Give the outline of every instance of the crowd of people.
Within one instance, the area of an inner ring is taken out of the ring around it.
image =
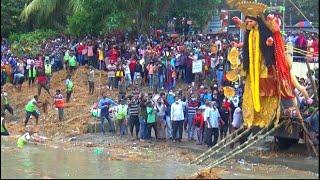
[[[232,41],[239,42],[239,36],[231,34],[181,36],[177,34],[168,34],[157,31],[148,35],[140,35],[134,39],[126,36],[116,35],[109,37],[101,37],[69,38],[62,36],[44,41],[38,56],[31,56],[27,54],[21,58],[12,53],[8,42],[2,40],[1,49],[1,84],[2,88],[6,83],[12,83],[19,92],[22,85],[27,80],[29,88],[34,85],[37,79],[38,93],[25,106],[26,115],[25,127],[31,115],[35,117],[38,124],[39,113],[36,107],[40,106],[38,101],[42,87],[54,100],[55,106],[59,111],[59,120],[63,120],[64,99],[62,90],[58,89],[52,96],[50,83],[53,73],[62,70],[68,73],[65,83],[66,103],[70,100],[74,87],[72,76],[79,66],[88,66],[88,93],[93,96],[95,88],[94,84],[96,71],[106,71],[107,79],[103,82],[110,91],[118,91],[119,95],[117,100],[107,98],[104,92],[98,102],[98,106],[100,110],[101,132],[105,134],[104,123],[107,119],[109,126],[109,132],[114,133],[118,130],[121,135],[128,134],[127,130],[129,126],[130,135],[142,141],[152,139],[152,129],[157,140],[171,139],[175,142],[181,142],[184,130],[189,141],[197,141],[198,145],[205,144],[209,147],[213,146],[229,133],[241,127],[243,121],[241,108],[244,85],[242,81],[231,82],[226,79],[226,71],[230,70],[231,66],[227,59]],[[1,111],[3,117],[5,109],[13,114],[13,109],[8,100],[7,92],[1,91],[2,104]],[[223,86],[232,86],[236,93],[233,97],[224,97]],[[202,72],[193,72],[193,64],[194,60],[202,60]],[[300,41],[289,34],[286,40],[295,43],[299,49]],[[310,46],[309,40],[306,47],[313,47],[315,52],[319,50],[314,44],[318,43],[318,39],[314,39]],[[302,106],[308,106],[303,99],[299,99]],[[149,91],[142,91],[140,87],[147,87]],[[178,83],[187,85],[178,89]],[[112,109],[117,112],[112,116]],[[128,93],[129,88],[132,92]]]
[[[293,47],[301,49],[301,50],[313,52],[313,61],[316,62],[318,61],[319,54],[318,56],[319,50],[319,39],[317,34],[315,33],[299,32],[301,33],[293,33],[289,31],[286,36],[285,39],[288,44],[288,42],[292,43]],[[298,61],[303,62],[307,59],[305,59],[305,54],[304,54],[297,52],[295,54],[294,52],[295,59]]]

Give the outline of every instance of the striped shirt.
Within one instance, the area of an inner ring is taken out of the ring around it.
[[[132,102],[133,103],[129,104],[129,112],[130,116],[138,116],[139,112],[139,103],[137,102],[138,103]]]
[[[195,115],[196,114],[196,110],[199,106],[199,102],[197,101],[190,101],[187,106],[187,111],[188,115]]]
[[[41,55],[39,58],[34,60],[34,64],[36,68],[43,68],[43,58]]]

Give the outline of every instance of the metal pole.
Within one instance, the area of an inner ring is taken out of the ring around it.
[[[283,9],[284,7],[282,14],[283,14],[283,18],[282,16],[283,19],[282,28],[283,34],[285,31],[284,32],[285,24],[285,0],[283,0]]]
[[[241,42],[243,42],[243,33],[240,27],[239,29],[240,33],[239,40]],[[240,17],[241,21],[243,21],[243,14],[242,11]]]

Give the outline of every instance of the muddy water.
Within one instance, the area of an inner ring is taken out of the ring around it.
[[[14,145],[7,142],[1,142],[1,178],[151,178],[173,178],[194,172],[197,168],[172,160],[156,161],[138,163],[126,161],[112,161],[108,160],[108,157],[113,155],[108,154],[106,149],[103,149],[102,153],[95,153],[89,148],[74,148],[70,149],[54,148],[47,148],[43,146],[31,145],[27,145],[22,149],[17,149]]]
[[[99,148],[99,152],[94,148],[76,146],[67,148],[57,147],[56,148],[39,145],[34,145],[28,144],[22,149],[17,148],[14,142],[1,138],[1,178],[125,178],[147,178],[152,179],[167,178],[184,177],[192,174],[201,168],[198,166],[191,166],[176,159],[168,154],[160,156],[156,154],[152,154],[144,161],[139,162],[117,159],[110,160],[110,157],[120,157],[122,153],[112,154],[113,151],[107,148]],[[308,171],[296,170],[275,164],[266,165],[262,164],[253,164],[249,162],[238,162],[235,158],[223,164],[216,175],[224,179],[255,179],[259,178],[268,179],[294,179],[298,178],[305,179],[319,179],[319,174]]]

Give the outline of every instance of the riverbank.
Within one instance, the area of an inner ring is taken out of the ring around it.
[[[88,127],[93,123],[98,124],[97,120],[90,116],[89,111],[91,105],[99,99],[101,92],[105,92],[109,98],[117,99],[118,92],[115,90],[111,91],[106,89],[96,90],[94,95],[87,95],[86,68],[81,66],[73,76],[73,80],[75,85],[75,91],[72,95],[70,103],[66,103],[65,114],[65,120],[61,122],[57,121],[57,112],[55,108],[49,106],[47,114],[41,110],[39,125],[35,126],[35,120],[31,119],[28,124],[28,128],[24,128],[23,123],[25,115],[24,106],[32,97],[37,91],[35,86],[29,88],[25,82],[22,88],[23,92],[16,92],[10,84],[5,85],[4,89],[8,92],[9,100],[14,109],[15,116],[8,115],[6,118],[6,125],[11,137],[1,137],[1,142],[6,141],[11,145],[1,149],[1,153],[10,154],[10,150],[20,154],[24,158],[24,151],[17,148],[15,144],[19,136],[23,134],[28,129],[38,134],[47,138],[43,144],[31,144],[26,145],[33,150],[43,149],[43,148],[65,153],[81,149],[87,154],[94,155],[98,155],[103,157],[103,162],[137,163],[145,166],[162,162],[178,163],[177,167],[170,167],[170,170],[163,170],[167,173],[173,171],[178,170],[180,166],[189,167],[188,163],[208,149],[205,145],[200,146],[193,142],[188,142],[184,137],[181,143],[174,143],[170,141],[160,141],[142,142],[135,140],[128,135],[123,137],[116,136],[112,136],[108,133],[104,136],[100,133],[88,133]],[[261,150],[258,148],[252,148],[247,152],[239,155],[234,159],[223,164],[210,173],[204,171],[195,177],[198,178],[231,178],[230,174],[235,174],[233,178],[244,177],[251,177],[252,172],[262,175],[256,177],[263,177],[268,178],[268,174],[264,173],[263,168],[267,169],[276,174],[282,172],[286,172],[293,175],[287,177],[293,177],[297,174],[302,174],[302,177],[314,178],[318,177],[318,161],[314,159],[308,160],[306,156],[302,152],[292,153],[283,153],[283,157],[275,156],[277,153]],[[52,92],[56,89],[64,89],[64,82],[66,75],[65,71],[61,71],[54,74],[51,82]],[[159,178],[164,177],[173,178],[177,176],[186,178],[193,178],[189,176],[205,166],[192,166],[188,171],[182,171],[178,173],[174,173],[176,176],[155,176]],[[242,164],[238,163],[238,159],[244,159],[244,161],[255,165],[249,170],[243,169]],[[42,92],[39,100],[44,101],[47,99],[51,100],[45,92]],[[137,172],[136,177],[153,177],[152,175],[146,176]],[[278,173],[272,170],[276,168],[282,170]],[[102,79],[106,79],[106,75],[102,73]],[[97,78],[95,84],[99,86],[99,81]],[[5,163],[9,160],[2,156]],[[159,168],[159,166],[153,165],[152,168]],[[162,166],[170,166],[166,163]],[[311,171],[315,172],[316,174],[309,173]],[[90,177],[94,176],[93,171]],[[44,153],[44,157],[48,156]]]
[[[204,178],[224,178],[286,178],[307,178],[316,179],[319,175],[315,172],[311,172],[311,170],[300,170],[279,164],[276,160],[279,159],[273,153],[259,152],[265,155],[261,156],[275,163],[264,163],[264,161],[256,162],[251,161],[250,157],[254,157],[258,151],[250,151],[235,158],[213,169],[211,174],[207,171],[203,171],[204,166],[188,166],[189,162],[196,158],[199,154],[207,149],[205,146],[195,145],[195,142],[191,142],[183,141],[179,143],[156,141],[141,142],[132,138],[129,136],[122,137],[109,134],[104,136],[99,133],[96,134],[92,133],[75,136],[71,138],[57,138],[49,139],[42,144],[34,145],[28,145],[38,149],[44,148],[55,149],[65,151],[81,149],[89,152],[93,155],[104,156],[103,161],[110,162],[149,164],[168,162],[177,163],[184,166],[191,167],[187,172],[181,174],[176,178],[195,178],[199,179]],[[289,159],[283,158],[281,160],[290,161],[298,166],[304,166],[304,157],[296,157],[295,160],[291,158]],[[12,136],[10,137],[2,137],[2,143],[3,140],[15,145],[17,137]],[[192,176],[196,172],[201,172],[196,176]],[[10,147],[19,152],[18,148]],[[7,150],[2,149],[2,153]],[[240,161],[239,159],[245,159]]]

